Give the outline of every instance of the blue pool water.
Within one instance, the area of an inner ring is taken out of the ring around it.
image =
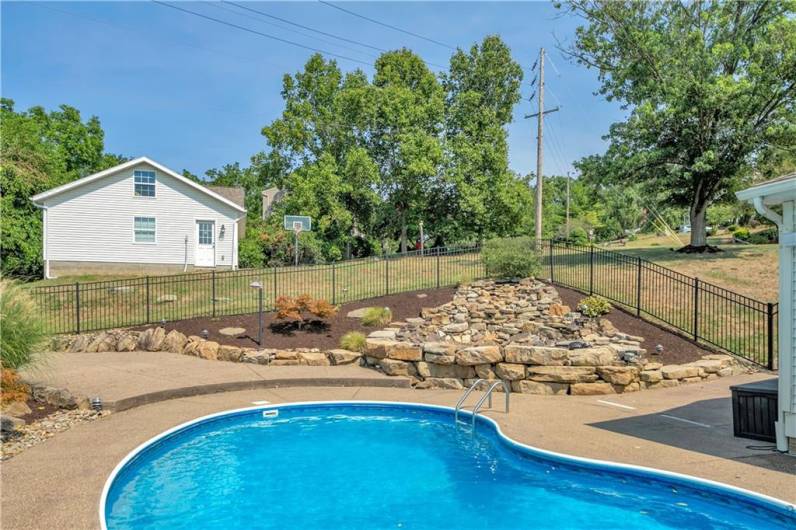
[[[544,455],[514,443],[499,434],[493,424],[480,417],[473,435],[468,426],[455,427],[451,410],[409,405],[335,403],[281,406],[277,418],[264,418],[261,410],[237,412],[195,423],[164,437],[145,448],[123,466],[110,485],[104,509],[108,529],[180,528],[237,529],[264,528],[366,528],[389,529],[474,528],[587,529],[591,528],[766,529],[796,528],[796,517],[789,508],[691,481],[662,477],[640,470],[622,470],[602,464],[586,464]]]

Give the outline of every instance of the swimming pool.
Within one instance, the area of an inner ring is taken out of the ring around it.
[[[505,437],[495,422],[479,415],[474,434],[467,425],[455,426],[451,408],[412,404],[368,402],[329,402],[257,407],[208,416],[172,429],[138,448],[119,464],[107,481],[100,504],[102,526],[112,530],[152,528],[509,528],[620,528],[779,529],[796,527],[796,514],[792,505],[731,487],[652,470],[564,456],[524,446]]]

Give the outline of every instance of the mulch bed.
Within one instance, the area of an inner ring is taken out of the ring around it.
[[[658,356],[657,362],[668,364],[679,364],[691,362],[697,360],[702,356],[713,352],[702,347],[689,340],[664,329],[615,307],[606,317],[620,332],[631,335],[644,337],[645,341],[641,344],[648,352],[648,357],[652,360],[656,360],[654,355],[655,349],[658,344],[662,345],[664,349],[662,354]],[[586,296],[582,293],[569,289],[557,286],[563,303],[574,309],[577,307],[578,302]]]
[[[57,411],[60,410],[58,407],[50,404],[36,401],[31,398],[26,401],[26,403],[31,410],[31,413],[25,415],[20,417],[28,423],[44,418]]]
[[[366,335],[379,327],[367,327],[361,324],[360,319],[350,318],[345,315],[352,310],[367,307],[390,307],[395,322],[407,318],[420,316],[421,309],[425,307],[436,307],[452,300],[455,288],[444,288],[410,292],[374,298],[362,301],[343,304],[335,317],[326,320],[326,326],[319,322],[305,323],[300,331],[295,326],[275,319],[275,313],[264,313],[264,330],[263,347],[281,349],[306,348],[331,349],[339,347],[340,338],[349,331],[358,331]],[[253,314],[220,317],[215,319],[207,318],[200,318],[171,322],[166,325],[166,332],[175,329],[186,335],[200,335],[202,330],[207,330],[209,339],[220,343],[242,347],[257,347],[258,315]],[[223,336],[217,331],[226,327],[238,327],[247,329],[244,335],[237,337]]]
[[[452,300],[455,288],[445,288],[411,292],[375,298],[341,305],[337,315],[326,321],[326,325],[319,322],[308,323],[300,330],[294,325],[276,320],[273,312],[264,314],[264,332],[263,347],[281,349],[306,348],[331,349],[339,347],[340,338],[349,331],[358,331],[366,335],[377,328],[362,326],[360,319],[346,317],[349,311],[363,307],[384,306],[391,308],[394,321],[400,321],[406,318],[419,316],[423,307],[436,307]],[[666,364],[679,364],[693,361],[711,352],[682,337],[621,310],[615,307],[606,317],[621,332],[646,338],[642,345],[650,354],[650,358]],[[257,347],[257,336],[258,326],[257,313],[215,318],[197,318],[173,322],[166,324],[166,332],[175,329],[186,335],[200,335],[203,330],[207,329],[209,340],[241,347]],[[557,287],[563,302],[574,309],[585,295],[573,290]],[[239,337],[222,336],[218,331],[226,327],[244,327],[247,331]],[[658,343],[664,347],[663,354],[659,356],[652,355]]]

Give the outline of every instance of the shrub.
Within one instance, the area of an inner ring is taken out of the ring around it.
[[[4,368],[18,369],[29,364],[35,360],[35,356],[45,344],[47,338],[41,313],[37,305],[27,292],[18,283],[0,279],[0,364]]]
[[[735,231],[739,228],[738,225],[732,224],[727,227],[727,230],[731,233],[735,232]]]
[[[750,235],[747,241],[753,244],[769,244],[778,242],[778,231],[776,227],[770,227],[767,229]]]
[[[570,235],[568,241],[570,244],[579,245],[589,245],[589,238],[587,233],[585,229],[581,227],[575,227],[570,231]]]
[[[350,331],[342,336],[340,340],[340,347],[347,350],[363,353],[366,348],[366,338],[364,334],[354,331]]]
[[[277,319],[286,319],[298,321],[300,328],[302,323],[306,320],[305,313],[309,313],[322,320],[334,316],[339,309],[324,299],[314,299],[308,294],[302,294],[297,297],[281,296],[277,297],[275,304],[277,311]]]
[[[366,326],[383,326],[389,324],[392,319],[392,314],[389,307],[368,307],[362,317],[361,322]]]
[[[593,318],[609,313],[612,308],[611,304],[605,299],[596,295],[592,295],[580,301],[577,307],[580,312],[586,316]]]
[[[737,239],[745,241],[749,239],[750,235],[750,233],[749,229],[741,227],[738,228],[732,232],[733,237]]]
[[[26,401],[30,396],[30,387],[21,381],[15,370],[7,368],[2,368],[0,383],[2,390],[0,393],[0,405],[5,405],[12,402],[19,401]]]
[[[489,275],[499,278],[522,278],[536,275],[540,269],[540,261],[535,249],[534,240],[529,237],[517,237],[513,238],[492,239],[485,242],[481,254],[481,258]]]

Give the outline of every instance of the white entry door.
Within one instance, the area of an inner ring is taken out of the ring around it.
[[[195,266],[200,267],[215,267],[215,222],[208,220],[196,220],[196,235]]]

